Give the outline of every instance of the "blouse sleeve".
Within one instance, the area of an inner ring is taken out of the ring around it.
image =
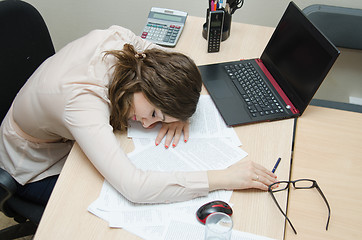
[[[170,172],[142,171],[134,166],[120,147],[109,121],[109,110],[108,103],[98,96],[90,92],[78,93],[73,98],[69,100],[65,110],[64,120],[67,127],[85,154],[97,169],[113,187],[129,200],[133,202],[144,203],[154,203],[183,201],[208,194],[208,181],[206,172]]]

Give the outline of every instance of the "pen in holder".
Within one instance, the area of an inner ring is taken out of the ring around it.
[[[225,10],[225,8],[220,8],[216,10],[223,10],[224,12],[224,20],[223,24],[221,41],[223,41],[227,39],[230,36],[231,24],[232,17],[229,11]],[[203,28],[202,35],[206,40],[207,38],[208,28],[209,16],[210,12],[210,8],[207,9],[206,18],[206,23],[203,24]]]

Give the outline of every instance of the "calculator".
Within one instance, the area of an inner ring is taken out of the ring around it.
[[[181,34],[184,27],[187,16],[186,12],[156,7],[152,7],[149,14],[146,24],[141,34],[141,38],[142,38],[162,46],[173,47],[175,46]]]

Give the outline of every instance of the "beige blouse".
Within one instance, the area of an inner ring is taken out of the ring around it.
[[[176,172],[170,173],[138,170],[129,160],[120,147],[109,122],[110,110],[110,102],[108,98],[108,84],[112,73],[110,69],[114,62],[114,58],[110,56],[104,59],[104,51],[122,49],[125,43],[130,43],[139,51],[156,46],[137,36],[127,29],[117,26],[113,26],[105,30],[95,30],[83,37],[70,43],[43,63],[28,80],[16,97],[11,108],[1,124],[0,153],[0,167],[6,170],[21,184],[33,182],[59,173],[75,140],[92,163],[105,178],[109,182],[130,201],[144,203],[182,201],[208,194],[208,181],[206,172]]]

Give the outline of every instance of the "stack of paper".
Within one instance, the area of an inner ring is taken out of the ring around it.
[[[190,139],[186,144],[182,141],[174,148],[165,149],[162,144],[155,146],[154,142],[160,127],[152,129],[143,129],[139,123],[132,122],[127,135],[133,139],[135,146],[135,150],[127,155],[137,168],[145,170],[168,171],[193,171],[217,169],[223,169],[235,163],[245,157],[247,153],[240,148],[241,143],[233,129],[226,126],[209,96],[201,96],[196,112],[190,120]],[[195,214],[198,208],[209,201],[218,200],[229,202],[232,191],[215,191],[206,196],[183,202],[164,204],[137,204],[130,202],[105,181],[98,199],[89,206],[88,211],[109,222],[109,227],[123,228],[145,239],[189,239],[184,234],[191,234],[192,239],[203,239],[204,231],[204,226],[197,221]],[[233,235],[237,236],[242,233],[234,230]]]

